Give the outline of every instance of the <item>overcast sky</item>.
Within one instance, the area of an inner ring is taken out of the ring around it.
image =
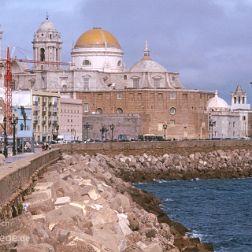
[[[197,89],[213,91],[217,89],[220,96],[230,103],[230,95],[239,83],[248,94],[250,103],[252,103],[252,85],[249,84],[252,78],[252,0],[45,0],[41,1],[31,0],[0,0],[0,8],[1,12],[0,19],[1,28],[4,32],[3,47],[10,46],[16,48],[14,55],[32,58],[32,45],[33,35],[48,13],[50,19],[62,35],[63,45],[62,59],[70,62],[70,54],[72,46],[83,32],[94,27],[101,27],[113,33],[123,48],[126,67],[130,67],[143,56],[144,41],[148,40],[152,58],[164,66],[169,71],[179,72],[184,86],[189,89]]]

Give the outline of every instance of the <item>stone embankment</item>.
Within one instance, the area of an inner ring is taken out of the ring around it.
[[[159,201],[150,194],[136,189],[130,183],[118,177],[122,175],[125,179],[128,174],[127,180],[138,180],[142,171],[143,176],[141,180],[151,178],[148,174],[169,171],[170,167],[176,168],[177,173],[186,168],[185,160],[190,161],[190,164],[196,164],[203,169],[207,164],[201,153],[185,158],[174,155],[165,155],[161,157],[156,157],[144,155],[135,157],[119,155],[113,158],[101,154],[91,155],[76,155],[72,156],[64,154],[63,159],[54,164],[47,170],[34,186],[33,192],[25,197],[23,203],[24,213],[12,219],[0,222],[0,251],[8,251],[13,248],[19,252],[67,252],[71,251],[98,252],[166,252],[213,251],[212,245],[203,244],[196,238],[190,238],[186,235],[187,229],[178,223],[172,221],[159,209]],[[245,153],[241,156],[247,158],[251,165],[251,153]],[[218,153],[220,160],[226,159]],[[135,171],[139,176],[134,178]],[[236,157],[237,162],[241,159]],[[229,160],[227,156],[225,163]]]
[[[208,152],[198,152],[186,155],[174,154],[165,154],[161,156],[156,156],[144,154],[142,155],[132,155],[126,156],[122,154],[117,155],[109,160],[109,165],[114,169],[114,173],[122,178],[126,181],[135,182],[146,181],[150,181],[154,179],[192,179],[199,178],[203,179],[216,178],[231,178],[248,177],[252,176],[252,149],[236,149],[234,150],[219,150]]]

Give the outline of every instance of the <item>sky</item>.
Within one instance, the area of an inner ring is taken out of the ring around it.
[[[2,48],[11,47],[13,56],[24,58],[32,58],[32,44],[33,36],[42,21],[44,21],[47,13],[57,29],[61,34],[63,42],[62,55],[62,60],[69,62],[71,58],[70,53],[73,45],[82,33],[94,27],[100,27],[112,33],[118,40],[124,51],[124,61],[127,68],[128,68],[142,58],[145,40],[147,40],[151,54],[151,58],[165,67],[168,71],[179,72],[183,85],[188,89],[195,89],[211,91],[218,90],[219,96],[223,98],[230,104],[231,100],[231,94],[239,83],[247,93],[249,102],[252,103],[252,56],[252,0],[70,0],[45,0],[41,1],[31,0],[0,0],[0,19],[1,29],[4,33]]]

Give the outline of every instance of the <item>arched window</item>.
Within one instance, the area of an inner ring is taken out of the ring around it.
[[[45,61],[45,50],[46,49],[42,48],[40,50],[40,61]]]
[[[84,60],[83,63],[83,65],[88,66],[92,65],[90,64],[92,63],[88,60]]]
[[[62,87],[63,92],[64,91],[67,91],[67,85],[65,83]]]
[[[171,115],[175,115],[176,113],[176,108],[175,107],[171,107],[169,111]]]
[[[121,66],[121,61],[119,60],[117,64],[117,66]]]
[[[123,109],[121,108],[117,108],[116,113],[118,114],[122,114],[123,113]]]
[[[103,110],[101,108],[97,108],[96,111],[97,114],[102,114],[103,112]]]
[[[45,61],[45,49],[44,48],[40,48],[40,61]]]

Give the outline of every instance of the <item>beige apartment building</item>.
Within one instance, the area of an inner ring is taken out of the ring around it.
[[[59,126],[60,124],[59,130],[59,134],[64,140],[69,141],[82,141],[82,101],[77,99],[67,98],[62,97],[60,101],[60,107]]]
[[[35,142],[49,142],[57,137],[59,130],[60,124],[59,126],[60,103],[60,94],[56,93],[47,92],[39,91],[32,91],[32,104],[33,118],[33,122],[34,138]]]

